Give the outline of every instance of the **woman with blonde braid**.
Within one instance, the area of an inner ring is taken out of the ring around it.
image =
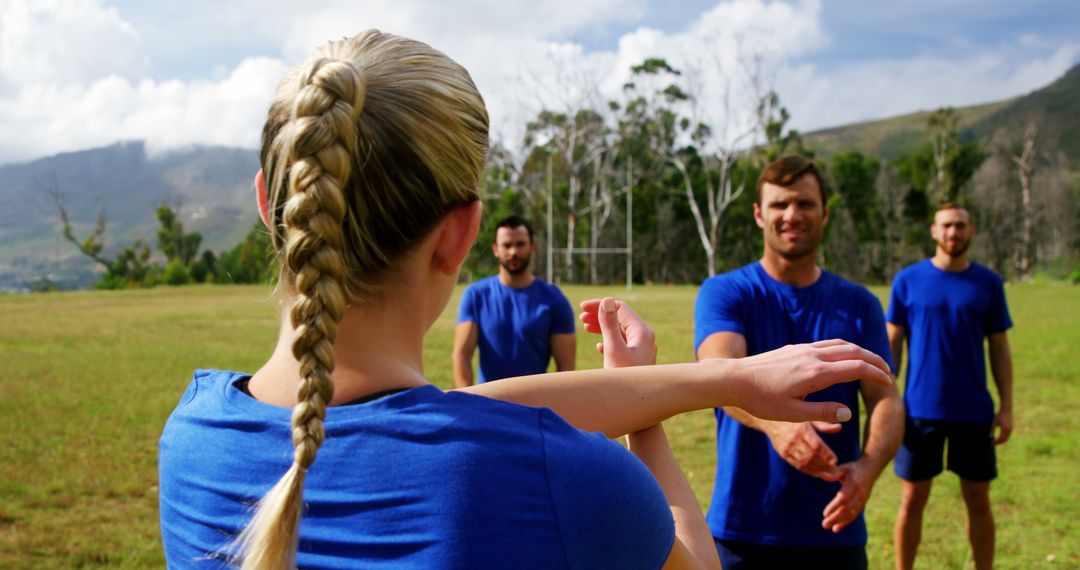
[[[481,209],[477,196],[486,151],[488,122],[483,102],[466,71],[444,55],[419,42],[371,31],[326,45],[282,80],[263,132],[260,171],[256,178],[260,209],[281,263],[282,322],[277,348],[257,373],[198,371],[169,420],[160,441],[161,528],[169,567],[320,568],[661,568],[719,567],[711,536],[657,424],[674,413],[731,404],[766,418],[845,421],[851,412],[837,403],[805,403],[806,393],[857,377],[888,383],[883,361],[858,347],[837,341],[786,349],[742,360],[576,372],[508,380],[447,394],[426,382],[422,371],[424,334],[444,309],[478,229]],[[626,306],[607,301],[584,304],[586,328],[603,333],[605,362],[612,367],[652,363],[656,354],[650,330]],[[630,433],[630,452],[606,437]]]

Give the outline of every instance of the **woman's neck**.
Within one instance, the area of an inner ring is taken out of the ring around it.
[[[336,338],[334,343],[335,365],[332,375],[335,389],[330,405],[336,405],[382,391],[419,386],[426,383],[423,373],[423,338],[428,326],[421,310],[413,303],[387,301],[348,307],[338,325]],[[288,319],[289,303],[284,308],[278,342],[271,357],[253,376],[249,384],[252,395],[263,402],[291,408],[295,403],[300,376],[300,366],[292,353],[293,331]],[[402,305],[411,306],[411,310],[405,310]]]

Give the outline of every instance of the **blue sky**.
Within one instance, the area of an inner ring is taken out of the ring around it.
[[[520,138],[521,126],[542,107],[567,108],[617,98],[629,66],[647,56],[663,56],[698,76],[698,114],[734,134],[746,127],[751,88],[740,65],[755,55],[764,63],[760,77],[792,112],[792,126],[805,131],[950,105],[967,105],[1020,95],[1048,84],[1080,60],[1080,2],[1073,0],[1012,1],[992,0],[911,1],[795,0],[787,2],[752,0],[663,2],[656,0],[437,1],[433,0],[190,0],[184,3],[125,0],[0,0],[0,164],[109,144],[118,140],[146,139],[154,152],[196,144],[254,147],[269,98],[281,73],[322,41],[373,27],[423,40],[444,51],[470,69],[491,109],[494,138],[512,147]],[[731,103],[726,112],[719,111],[723,92]]]
[[[822,65],[874,58],[901,59],[929,53],[945,53],[956,55],[969,50],[979,50],[1025,35],[1049,45],[1057,45],[1076,40],[1080,32],[1080,2],[1073,0],[905,0],[897,1],[869,0],[825,0],[821,6],[821,22],[831,40],[825,48],[813,54],[810,59]],[[642,17],[631,25],[616,24],[596,30],[579,31],[566,38],[592,49],[611,49],[619,36],[641,24],[671,32],[686,28],[700,13],[716,5],[717,0],[683,0],[676,2],[651,2],[645,5]]]

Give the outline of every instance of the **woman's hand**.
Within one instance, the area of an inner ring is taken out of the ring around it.
[[[602,334],[603,341],[596,345],[597,350],[604,356],[604,368],[615,368],[655,364],[657,352],[654,332],[627,304],[609,298],[584,300],[580,305],[582,312],[579,317],[587,332]]]
[[[807,395],[838,383],[856,380],[864,380],[886,385],[892,385],[888,364],[878,355],[846,341],[835,339],[806,344],[786,346],[776,350],[740,359],[725,361],[738,363],[737,368],[728,372],[732,377],[728,387],[728,405],[736,406],[759,418],[793,422],[812,421],[844,422],[853,416],[848,406],[835,402],[808,402],[804,400]],[[724,359],[712,359],[701,363],[719,363]]]

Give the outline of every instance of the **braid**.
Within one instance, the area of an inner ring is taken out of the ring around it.
[[[295,334],[291,351],[300,365],[300,381],[291,423],[295,450],[292,467],[262,500],[252,521],[238,539],[244,568],[294,568],[305,472],[312,464],[325,436],[323,420],[334,390],[331,376],[335,363],[333,344],[346,303],[344,284],[346,269],[342,257],[342,223],[347,209],[343,192],[358,145],[356,120],[364,104],[365,86],[358,70],[349,62],[324,57],[309,63],[300,79],[301,87],[294,100],[290,121],[284,134],[289,191],[282,218],[285,231],[283,262],[295,279],[296,298],[289,315]]]

